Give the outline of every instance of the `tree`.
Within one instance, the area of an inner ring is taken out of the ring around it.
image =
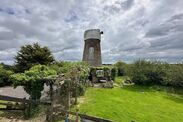
[[[10,85],[11,83],[10,79],[9,78],[10,75],[13,74],[13,71],[8,69],[7,70],[5,66],[4,68],[4,64],[0,64],[0,86]]]
[[[51,79],[57,77],[57,72],[55,70],[51,69],[48,67],[44,65],[37,65],[35,66],[34,66],[28,70],[23,73],[19,73],[11,75],[10,77],[13,82],[13,83],[15,87],[20,85],[24,86],[24,90],[30,95],[32,99],[36,100],[40,98],[41,96],[41,92],[44,88],[44,84],[47,78]]]
[[[49,64],[54,61],[54,58],[52,54],[51,53],[51,52],[48,47],[42,47],[37,43],[32,44],[34,45],[28,45],[22,46],[20,50],[17,54],[15,58],[16,62],[16,68],[17,72],[22,72],[31,68],[32,66],[40,64],[45,65]]]

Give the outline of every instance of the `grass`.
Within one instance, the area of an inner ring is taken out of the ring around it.
[[[115,78],[115,82],[119,85],[121,85],[123,81],[124,82],[126,80],[131,79],[127,76],[120,76]]]
[[[19,110],[14,110],[12,111],[0,111],[0,117],[8,118],[8,119],[12,118],[17,119],[25,119],[24,116],[24,112]],[[32,108],[31,117],[28,119],[33,119],[40,116],[40,114],[46,111],[47,109],[47,107],[43,105],[39,105],[37,108],[33,109]],[[7,103],[7,101],[0,100],[0,103]],[[0,108],[6,108],[6,106],[4,105],[0,105]],[[14,103],[14,104],[16,103],[12,102],[10,103]]]
[[[105,118],[110,119],[116,122],[131,122],[132,120],[138,122],[183,122],[183,96],[179,94],[173,93],[172,93],[171,89],[167,88],[155,87],[157,86],[149,87],[139,86],[133,85],[135,86],[125,86],[122,88],[118,87],[111,89],[93,88],[89,88],[84,96],[85,98],[84,102],[79,104],[79,109],[81,113],[86,113],[84,114],[92,115]],[[119,77],[117,80],[121,80]]]
[[[3,105],[0,104],[0,108],[5,108],[7,106]],[[0,100],[0,103],[6,103],[5,101]]]

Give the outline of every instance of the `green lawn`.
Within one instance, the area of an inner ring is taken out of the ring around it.
[[[135,86],[126,86],[122,88],[118,87],[111,89],[93,88],[89,88],[86,93],[84,97],[84,102],[80,103],[79,105],[79,109],[81,113],[85,113],[91,115],[97,116],[105,118],[110,119],[116,122],[131,122],[132,120],[138,122],[183,122],[183,96],[179,94],[180,95],[170,92],[166,92],[163,88],[149,87],[145,87],[139,86],[133,85]],[[170,90],[169,88],[168,91]]]
[[[131,79],[127,76],[123,76],[123,78],[121,75],[120,77],[116,77],[115,80],[115,82],[119,85],[123,84],[121,83],[124,82],[126,80],[127,80]]]

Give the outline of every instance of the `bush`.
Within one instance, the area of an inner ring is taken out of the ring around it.
[[[88,87],[87,80],[87,79],[89,75],[89,65],[87,63],[83,62],[72,62],[74,63],[69,63],[69,65],[67,65],[67,67],[68,69],[61,73],[64,74],[64,82],[62,86],[61,84],[61,91],[60,91],[63,96],[67,95],[68,93],[68,90],[70,90],[69,92],[71,92],[72,96],[72,97],[76,97],[84,94],[86,90],[87,85]],[[58,80],[59,82],[59,79]]]
[[[115,66],[117,69],[117,74],[118,76],[122,76],[126,75],[126,63],[122,62],[123,61],[118,61],[115,65]]]
[[[169,85],[177,87],[183,87],[183,64],[171,64],[167,70],[167,77],[164,79],[163,84]]]
[[[166,72],[166,67],[165,69],[166,64],[160,62],[154,61],[155,62],[150,61],[140,60],[135,62],[133,67],[132,70],[132,81],[137,84],[148,85],[157,84],[161,84],[165,78],[167,73]]]
[[[162,85],[177,87],[183,87],[183,64],[169,64],[161,62],[156,61],[152,61],[138,60],[140,61],[136,61],[133,65],[130,72],[131,79],[137,84],[148,85],[155,85],[153,84]]]
[[[114,66],[111,70],[111,78],[114,82],[116,75],[116,68]]]
[[[77,97],[80,96],[84,95],[85,92],[86,91],[86,86],[83,85],[82,84],[77,84],[77,87],[76,90],[73,90],[73,92],[72,92],[73,94],[72,95],[74,98],[76,94],[77,94]],[[77,93],[76,93],[77,92]]]

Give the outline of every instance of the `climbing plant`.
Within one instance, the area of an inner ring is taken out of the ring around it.
[[[13,82],[14,87],[16,87],[20,85],[24,86],[24,90],[29,94],[31,98],[35,100],[40,99],[41,95],[41,92],[44,88],[44,83],[45,83],[47,78],[50,77],[48,78],[53,78],[57,76],[57,72],[55,70],[51,69],[48,67],[44,65],[35,65],[37,66],[33,66],[30,70],[28,70],[23,73],[19,73],[11,75],[10,77]]]

